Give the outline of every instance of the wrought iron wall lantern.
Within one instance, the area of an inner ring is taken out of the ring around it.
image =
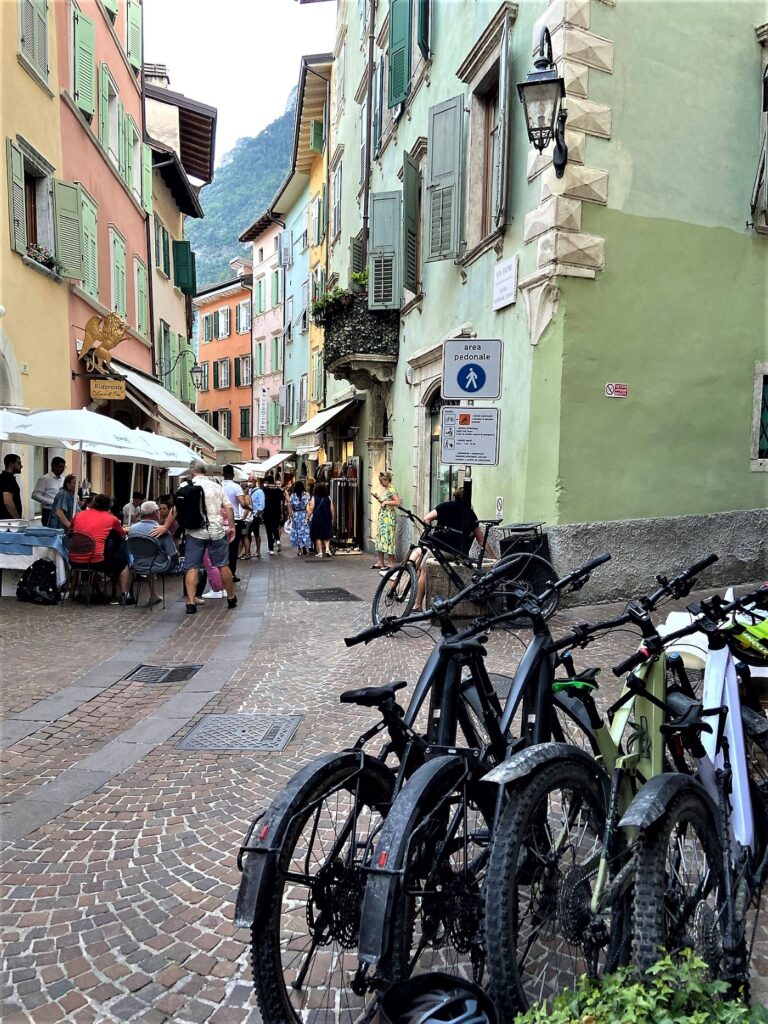
[[[558,74],[552,55],[552,43],[549,28],[543,27],[538,54],[534,60],[535,70],[528,75],[526,81],[517,84],[518,94],[524,108],[529,139],[540,154],[554,140],[553,164],[557,178],[563,177],[567,163],[568,153],[565,137],[566,110],[562,104],[566,94],[564,80]]]
[[[200,390],[202,384],[203,374],[203,368],[197,361],[196,356],[190,347],[179,352],[177,356],[167,371],[160,373],[160,376],[164,379],[170,376],[183,356],[193,354],[193,364],[189,370],[190,379],[196,391]]]

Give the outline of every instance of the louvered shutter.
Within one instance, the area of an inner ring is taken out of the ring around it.
[[[410,91],[411,63],[411,0],[390,0],[389,47],[389,87],[388,106],[391,108],[405,101]]]
[[[236,333],[241,333],[241,307],[239,302],[236,307]]]
[[[172,244],[173,252],[173,276],[174,284],[186,294],[194,294],[192,267],[192,258],[191,243],[185,240],[179,241],[174,240]]]
[[[134,187],[134,181],[135,177],[134,168],[134,141],[138,134],[133,117],[127,116],[125,125],[126,167],[125,180],[131,192],[135,192]]]
[[[54,179],[54,193],[56,257],[60,264],[58,271],[62,277],[78,280],[83,280],[81,195],[79,187],[74,184]]]
[[[416,294],[419,289],[418,245],[420,176],[419,166],[409,153],[405,152],[403,171],[403,282],[405,287]]]
[[[34,59],[35,66],[42,77],[47,81],[48,77],[48,5],[47,0],[34,0],[35,15],[34,20],[34,46],[35,50]]]
[[[142,9],[140,4],[134,0],[128,0],[127,13],[128,28],[127,33],[127,54],[129,62],[136,71],[140,70],[142,65]]]
[[[291,232],[287,229],[280,232],[278,239],[278,243],[279,263],[281,267],[287,267],[291,265],[292,243]]]
[[[366,149],[367,117],[368,112],[367,101],[368,100],[364,99],[360,109],[360,159],[359,182],[363,183],[365,179],[366,165]]]
[[[127,148],[127,141],[126,137],[127,131],[127,120],[123,103],[118,100],[118,169],[121,177],[126,180],[127,158],[126,152]]]
[[[126,289],[125,244],[119,236],[113,234],[112,239],[113,267],[113,288],[112,301],[114,310],[122,317],[126,317]]]
[[[273,272],[271,276],[271,306],[274,307],[279,304],[278,282],[278,278],[277,274]]]
[[[106,63],[101,63],[99,69],[99,139],[105,152],[109,150],[109,77]]]
[[[147,270],[143,263],[138,262],[136,266],[137,270],[136,276],[137,288],[137,329],[143,336],[148,336],[147,295]]]
[[[322,153],[324,140],[323,123],[321,119],[313,119],[310,121],[309,142],[309,149],[317,153]]]
[[[213,385],[214,389],[218,389],[220,385],[219,366],[219,362],[214,360],[213,365]]]
[[[189,295],[196,295],[197,291],[196,272],[196,255],[193,250],[191,253],[192,285],[192,289]]]
[[[509,15],[505,15],[500,52],[497,127],[497,142],[493,172],[493,200],[494,222],[496,229],[505,226],[507,218],[511,129],[511,114],[513,108],[511,90],[511,31]]]
[[[213,312],[213,335],[214,339],[219,339],[220,337],[219,329],[220,325],[219,323],[220,319],[219,312],[218,310]]]
[[[281,385],[279,389],[279,398],[278,402],[279,408],[279,425],[284,425],[287,421],[286,415],[287,413],[287,385]]]
[[[372,139],[371,146],[373,155],[377,154],[381,145],[383,118],[382,119],[384,84],[384,76],[385,62],[383,56],[379,62],[377,67],[374,72],[374,106]]]
[[[152,156],[150,148],[146,144],[142,144],[142,182],[141,186],[142,194],[142,206],[146,212],[151,213],[153,209],[152,194]]]
[[[370,241],[369,256],[369,286],[368,301],[369,309],[399,309],[401,304],[401,273],[400,264],[401,242],[401,217],[402,197],[399,191],[371,193]]]
[[[74,22],[74,46],[75,50],[74,65],[74,98],[78,108],[90,118],[95,114],[96,82],[95,45],[95,31],[93,21],[85,16],[80,12],[76,10]]]
[[[94,298],[98,298],[98,255],[97,232],[97,216],[95,207],[87,197],[81,193],[82,241],[83,269],[83,289]]]
[[[7,155],[7,172],[9,195],[9,220],[11,247],[26,256],[27,245],[26,224],[26,207],[23,157],[21,150],[8,138],[6,143]]]
[[[170,242],[169,235],[166,229],[163,226],[162,231],[163,268],[163,271],[168,278],[170,278],[171,272],[170,249]]]
[[[117,17],[119,6],[119,0],[103,0],[104,6],[109,13],[115,18]]]
[[[175,333],[169,331],[170,365],[173,368],[170,373],[169,380],[169,389],[174,396],[178,397],[179,389],[179,379],[180,359],[177,363],[177,358],[179,354],[178,338]]]
[[[427,261],[457,258],[459,252],[461,229],[461,173],[463,118],[463,96],[457,96],[429,109],[426,188],[426,222],[425,226]]]
[[[362,233],[350,238],[350,251],[349,260],[351,273],[361,273],[365,267],[365,251],[362,237]]]
[[[328,211],[328,201],[326,183],[323,182],[321,194],[321,207],[322,229],[322,234],[324,237],[327,233],[329,220]]]
[[[21,0],[21,50],[23,55],[31,64],[35,65],[35,0]]]
[[[431,11],[432,0],[416,0],[417,4],[417,42],[420,50],[424,58],[428,60],[430,53],[430,33]]]

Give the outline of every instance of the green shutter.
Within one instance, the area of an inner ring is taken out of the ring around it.
[[[390,0],[389,46],[389,87],[388,106],[391,108],[405,101],[410,91],[411,63],[411,0]]]
[[[126,152],[127,148],[126,139],[127,120],[123,103],[118,100],[118,170],[122,178],[126,180],[127,160],[127,156]]]
[[[26,223],[26,207],[23,157],[21,150],[8,138],[6,143],[7,153],[7,174],[9,194],[9,219],[11,248],[25,255],[27,248]]]
[[[81,191],[82,245],[83,267],[83,289],[94,298],[98,298],[98,254],[97,231],[97,215],[96,208],[89,198]]]
[[[240,357],[234,357],[234,381],[235,387],[241,387],[241,361]]]
[[[278,292],[278,280],[277,275],[273,272],[271,276],[271,306],[273,307],[277,305],[279,301]]]
[[[54,197],[56,256],[59,263],[58,271],[62,277],[78,280],[83,280],[81,197],[79,186],[54,179]]]
[[[117,17],[119,6],[119,0],[103,0],[104,6],[109,13],[115,18]]]
[[[34,0],[34,63],[41,76],[47,81],[48,77],[48,0]]]
[[[220,335],[220,330],[219,332],[220,325],[219,323],[220,319],[219,312],[218,310],[213,313],[213,339],[219,339]]]
[[[148,336],[147,293],[147,269],[141,262],[137,262],[136,267],[137,301],[137,329],[143,336]]]
[[[213,365],[213,385],[214,389],[219,389],[219,362],[214,360]]]
[[[319,119],[313,119],[310,121],[309,144],[310,150],[321,154],[323,150],[324,138],[323,121]]]
[[[418,163],[405,151],[403,170],[403,282],[405,287],[414,293],[418,292],[419,271],[418,260],[419,199],[420,187],[420,173]]]
[[[95,114],[96,80],[95,47],[95,35],[94,22],[76,10],[74,22],[74,47],[75,51],[74,62],[74,98],[78,108],[90,118]]]
[[[166,229],[163,226],[162,231],[163,268],[164,272],[169,279],[171,272],[170,251],[170,244],[169,235]]]
[[[128,186],[132,193],[134,192],[134,161],[133,157],[134,151],[134,141],[137,134],[135,127],[135,123],[131,117],[126,117],[126,170],[125,179]]]
[[[430,30],[431,8],[432,0],[416,0],[417,6],[417,42],[420,50],[424,58],[428,60],[430,53]]]
[[[429,109],[428,126],[427,169],[425,187],[427,202],[425,229],[427,260],[453,259],[458,257],[461,238],[461,192],[463,113],[463,96],[456,96]]]
[[[371,215],[369,261],[369,292],[368,301],[369,309],[399,309],[401,304],[401,217],[402,197],[399,191],[371,193]]]
[[[128,0],[127,13],[127,54],[129,62],[136,71],[140,70],[142,65],[142,9],[140,4],[134,0]]]
[[[173,274],[174,284],[186,294],[195,295],[193,266],[193,255],[191,249],[191,243],[187,241],[177,241],[172,242],[173,254]]]
[[[170,353],[170,366],[173,367],[170,374],[169,381],[169,389],[174,396],[178,397],[179,387],[179,374],[180,360],[177,362],[179,351],[178,339],[176,334],[169,331]]]
[[[101,63],[99,69],[99,139],[104,150],[108,153],[109,147],[109,77],[106,63]]]
[[[113,273],[112,304],[114,309],[121,317],[126,318],[126,271],[125,262],[126,254],[124,241],[118,236],[113,233],[112,240]]]
[[[152,196],[152,154],[150,149],[146,144],[142,144],[142,206],[146,212],[151,213],[153,209]]]
[[[196,271],[196,256],[194,251],[191,251],[191,290],[189,294],[194,296],[197,292]]]

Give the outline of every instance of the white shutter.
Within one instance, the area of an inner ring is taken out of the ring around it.
[[[292,246],[291,231],[287,229],[280,232],[278,236],[278,243],[279,263],[281,267],[290,267],[292,260]]]
[[[280,425],[284,425],[288,422],[286,418],[286,407],[288,386],[284,384],[279,387],[279,421]]]
[[[226,307],[220,310],[219,323],[219,338],[225,338],[230,336],[230,309]]]

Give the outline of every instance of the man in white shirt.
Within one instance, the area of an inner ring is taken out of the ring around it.
[[[144,500],[143,492],[139,491],[134,491],[132,497],[132,501],[125,504],[122,511],[122,516],[123,524],[127,531],[133,523],[139,521],[141,517],[141,506]]]
[[[41,505],[41,520],[43,526],[48,526],[53,500],[62,486],[64,477],[65,461],[62,457],[57,456],[52,459],[50,471],[39,478],[31,495],[32,499]]]
[[[235,537],[230,542],[228,564],[235,582],[240,581],[236,574],[239,549],[245,524],[245,512],[250,509],[251,504],[249,496],[243,493],[242,487],[234,481],[234,467],[230,465],[225,465],[222,470],[223,482],[222,486],[226,497],[233,511],[235,531]]]

